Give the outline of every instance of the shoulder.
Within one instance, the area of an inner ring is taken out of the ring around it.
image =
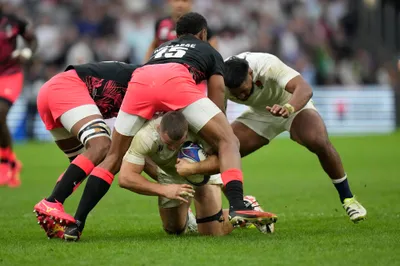
[[[208,54],[217,59],[223,62],[223,59],[220,53],[213,47],[207,42],[201,41],[199,40],[196,44],[197,48],[203,52]]]
[[[156,144],[155,132],[153,132],[152,127],[147,124],[137,132],[131,144],[130,150],[131,152],[140,154],[144,156],[146,156],[152,153]]]

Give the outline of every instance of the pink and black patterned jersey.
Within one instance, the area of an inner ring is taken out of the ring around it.
[[[91,63],[79,65],[71,65],[66,68],[66,71],[74,68],[80,78],[86,85],[91,96],[105,119],[116,117],[118,113],[124,97],[133,72],[138,66],[115,61],[106,61],[108,62]]]

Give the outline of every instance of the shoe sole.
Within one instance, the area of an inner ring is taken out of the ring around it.
[[[38,216],[37,219],[40,226],[45,232],[49,240],[55,237],[62,238],[62,236],[58,236],[57,234],[62,230],[57,230],[55,231],[57,224],[52,220],[48,217],[44,216]],[[58,226],[62,226],[60,225],[58,225]]]
[[[57,237],[62,239],[65,236],[57,236],[57,232],[53,231],[55,227],[57,224],[62,227],[64,227],[74,222],[67,220],[58,218],[47,214],[37,210],[33,210],[33,213],[35,213],[38,222],[37,222],[40,226],[45,232],[48,239],[53,239],[51,238]]]
[[[276,223],[278,218],[279,217],[246,217],[238,215],[230,219],[231,224],[235,225],[239,225],[245,223],[256,223],[265,224]]]
[[[54,223],[54,224],[57,223],[61,225],[61,226],[65,226],[71,224],[71,223],[75,223],[75,220],[71,220],[63,218],[58,217],[54,215],[50,215],[47,213],[37,209],[34,209],[33,212],[34,213],[36,214],[36,217],[43,216],[48,217],[55,222]]]
[[[366,216],[361,216],[356,218],[352,220],[351,221],[355,224],[356,224],[362,221],[366,220]]]
[[[68,242],[74,242],[78,241],[80,237],[75,236],[66,234],[64,232],[64,240]]]

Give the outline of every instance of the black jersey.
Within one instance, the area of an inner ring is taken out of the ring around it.
[[[101,113],[105,119],[116,117],[120,108],[133,72],[138,66],[115,61],[105,61],[107,62],[92,63],[77,65],[69,65],[65,71],[73,69],[75,70],[80,78],[86,85],[90,95],[93,99],[98,107]]]
[[[153,64],[176,63],[184,64],[192,74],[196,83],[199,83],[204,80],[208,80],[213,75],[223,75],[224,62],[222,56],[211,46],[206,42],[202,41],[191,35],[187,35],[165,43],[160,46],[154,51],[152,56],[146,64],[149,65]]]

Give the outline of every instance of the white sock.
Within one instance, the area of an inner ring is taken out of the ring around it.
[[[332,179],[333,184],[337,184],[341,183],[345,180],[347,179],[347,174],[344,174],[346,175],[342,178],[338,179]]]

